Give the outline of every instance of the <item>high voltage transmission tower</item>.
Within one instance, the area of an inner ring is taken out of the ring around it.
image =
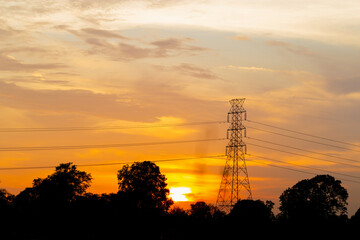
[[[243,199],[252,199],[252,195],[248,175],[245,159],[246,149],[246,145],[241,137],[246,136],[246,129],[241,121],[246,120],[246,111],[243,106],[245,99],[246,98],[234,99],[230,100],[231,107],[226,120],[231,124],[227,131],[227,137],[229,142],[226,148],[226,153],[227,157],[219,190],[216,205],[222,211],[229,212],[238,200]]]

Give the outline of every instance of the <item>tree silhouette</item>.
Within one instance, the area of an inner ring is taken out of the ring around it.
[[[132,209],[136,209],[139,213],[165,213],[174,202],[168,198],[169,193],[169,189],[166,188],[167,184],[165,175],[161,174],[159,167],[155,164],[149,161],[145,161],[143,162],[136,162],[130,166],[126,165],[120,170],[118,172],[118,178],[119,190],[118,194],[127,200],[128,207],[132,207]]]
[[[29,205],[35,204],[41,207],[55,207],[57,208],[64,207],[70,203],[70,202],[74,201],[76,197],[80,196],[86,192],[86,190],[90,185],[92,179],[91,174],[81,171],[77,170],[76,166],[71,163],[63,163],[56,167],[54,173],[45,178],[38,178],[33,180],[33,188],[27,188],[18,195],[16,201],[18,204]]]
[[[21,238],[48,238],[47,235],[57,233],[57,238],[64,238],[67,233],[77,230],[73,228],[66,231],[60,231],[57,229],[66,228],[66,225],[71,224],[78,216],[72,207],[77,198],[84,195],[87,189],[90,185],[92,179],[91,175],[83,171],[79,171],[76,166],[71,163],[63,163],[55,168],[55,172],[45,178],[38,178],[33,180],[32,187],[27,188],[16,196],[15,201],[15,207],[18,215],[21,216],[18,220],[18,224],[24,227],[19,236]]]
[[[350,218],[351,223],[360,225],[360,207],[356,212],[351,218],[351,220]]]
[[[239,200],[234,206],[229,215],[229,216],[237,222],[239,222],[249,224],[266,224],[270,223],[273,219],[273,215],[272,210],[274,203],[270,201],[266,201],[266,203],[260,200]]]
[[[192,217],[199,219],[206,219],[211,217],[211,210],[210,206],[206,204],[206,203],[202,201],[199,201],[194,204],[191,204],[191,208],[190,213]]]
[[[7,215],[11,214],[12,206],[13,208],[14,195],[13,195],[9,193],[4,189],[0,189],[0,213],[2,216],[2,218]]]
[[[323,220],[346,214],[347,210],[347,203],[348,193],[346,189],[341,186],[341,181],[329,175],[318,175],[313,178],[300,181],[292,187],[284,191],[280,197],[280,208],[281,214],[280,216],[291,221],[314,221]]]
[[[14,198],[14,195],[13,195],[9,193],[4,189],[0,189],[0,208],[2,209],[8,207],[12,202]]]
[[[16,221],[16,214],[14,211],[13,205],[14,201],[14,195],[11,194],[4,189],[0,189],[0,222],[1,238],[4,239],[11,239],[12,235],[11,232],[16,231],[16,226],[15,226],[18,221]]]
[[[189,211],[185,210],[184,209],[179,207],[180,206],[176,206],[172,208],[169,212],[170,215],[176,217],[182,217],[184,218],[189,216]]]
[[[225,213],[220,210],[215,206],[211,204],[206,204],[206,203],[202,201],[199,201],[194,204],[191,204],[190,215],[196,219],[219,219],[225,216]]]

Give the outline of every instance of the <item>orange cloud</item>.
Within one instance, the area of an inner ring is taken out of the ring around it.
[[[159,138],[172,139],[182,137],[197,132],[197,130],[184,126],[180,126],[185,123],[186,123],[183,119],[169,116],[164,116],[160,117],[156,117],[158,121],[154,122],[139,122],[121,121],[102,122],[99,126],[103,127],[120,126],[127,126],[127,129],[111,129],[106,131],[115,132],[147,136],[151,136]],[[163,127],[155,127],[157,126],[165,126]]]
[[[32,71],[42,69],[53,69],[66,68],[66,65],[58,63],[35,63],[37,64],[31,63],[24,63],[18,60],[12,56],[4,56],[0,54],[0,71]]]

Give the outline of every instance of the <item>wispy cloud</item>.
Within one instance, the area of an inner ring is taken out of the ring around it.
[[[105,54],[113,60],[119,61],[140,59],[145,58],[155,58],[172,57],[184,54],[192,56],[204,51],[208,50],[207,48],[196,46],[189,43],[194,41],[194,39],[186,37],[182,38],[169,38],[161,39],[149,42],[144,42],[139,39],[132,39],[113,31],[90,28],[75,30],[69,29],[68,26],[58,26],[59,29],[64,29],[82,40],[90,46],[87,53],[94,54]],[[112,39],[117,41],[109,41]]]
[[[360,76],[356,76],[352,77],[334,78],[328,78],[326,82],[327,89],[333,93],[342,94],[356,93],[360,92]]]
[[[297,45],[291,43],[275,40],[270,40],[265,43],[270,46],[279,47],[286,50],[287,51],[296,54],[306,56],[314,56],[315,54],[314,52],[303,46]]]
[[[24,63],[20,61],[9,55],[9,56],[0,55],[0,71],[32,71],[42,69],[55,69],[64,68],[67,66],[66,65],[58,63],[38,63],[36,64]]]
[[[178,117],[189,116],[193,116],[202,112],[206,112],[210,109],[218,109],[222,107],[224,103],[197,99],[180,94],[178,90],[169,85],[143,81],[139,81],[137,87],[132,89],[132,93],[120,94],[93,93],[92,91],[73,88],[69,89],[59,89],[55,90],[49,89],[32,89],[25,87],[19,86],[13,83],[7,83],[0,80],[0,102],[6,106],[16,109],[41,112],[44,114],[50,114],[54,112],[60,114],[79,114],[89,117],[95,117],[121,120],[147,122],[155,121],[159,116],[171,116]]]
[[[270,69],[271,68],[255,67],[251,67],[237,66],[229,65],[224,68],[232,69],[241,70],[250,71],[254,71],[271,72],[279,72],[278,70]]]
[[[0,28],[0,39],[3,39],[15,36],[16,35],[17,35],[23,31],[17,30],[9,26],[5,26],[5,27]]]
[[[200,67],[193,64],[185,63],[183,63],[178,65],[172,66],[154,66],[158,69],[162,71],[174,71],[180,73],[180,74],[189,76],[202,79],[220,79],[220,77],[218,76],[209,69]]]
[[[110,38],[117,39],[127,40],[130,39],[117,33],[113,31],[105,30],[101,29],[89,28],[85,28],[80,30],[82,31],[82,32],[87,34],[90,35],[98,37]]]
[[[304,71],[283,70],[274,69],[270,68],[259,67],[249,66],[251,67],[245,66],[238,66],[228,65],[221,68],[229,69],[246,71],[259,72],[264,72],[277,73],[294,74],[311,74],[311,73]]]
[[[105,0],[107,1],[99,0],[75,0],[77,1],[68,0],[68,2],[71,6],[82,10],[97,9],[107,9],[127,2],[131,2],[128,0]]]
[[[81,39],[94,38],[108,39],[112,39],[129,40],[129,38],[124,36],[120,34],[115,30],[111,30],[98,28],[82,28],[78,30],[72,30],[70,26],[66,25],[56,25],[58,26],[54,26],[54,29],[67,31],[72,34]]]

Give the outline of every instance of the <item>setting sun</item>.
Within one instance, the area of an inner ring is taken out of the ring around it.
[[[170,198],[172,198],[174,202],[183,201],[188,201],[190,200],[186,197],[186,193],[187,194],[191,193],[191,189],[187,187],[174,187],[170,188]]]

